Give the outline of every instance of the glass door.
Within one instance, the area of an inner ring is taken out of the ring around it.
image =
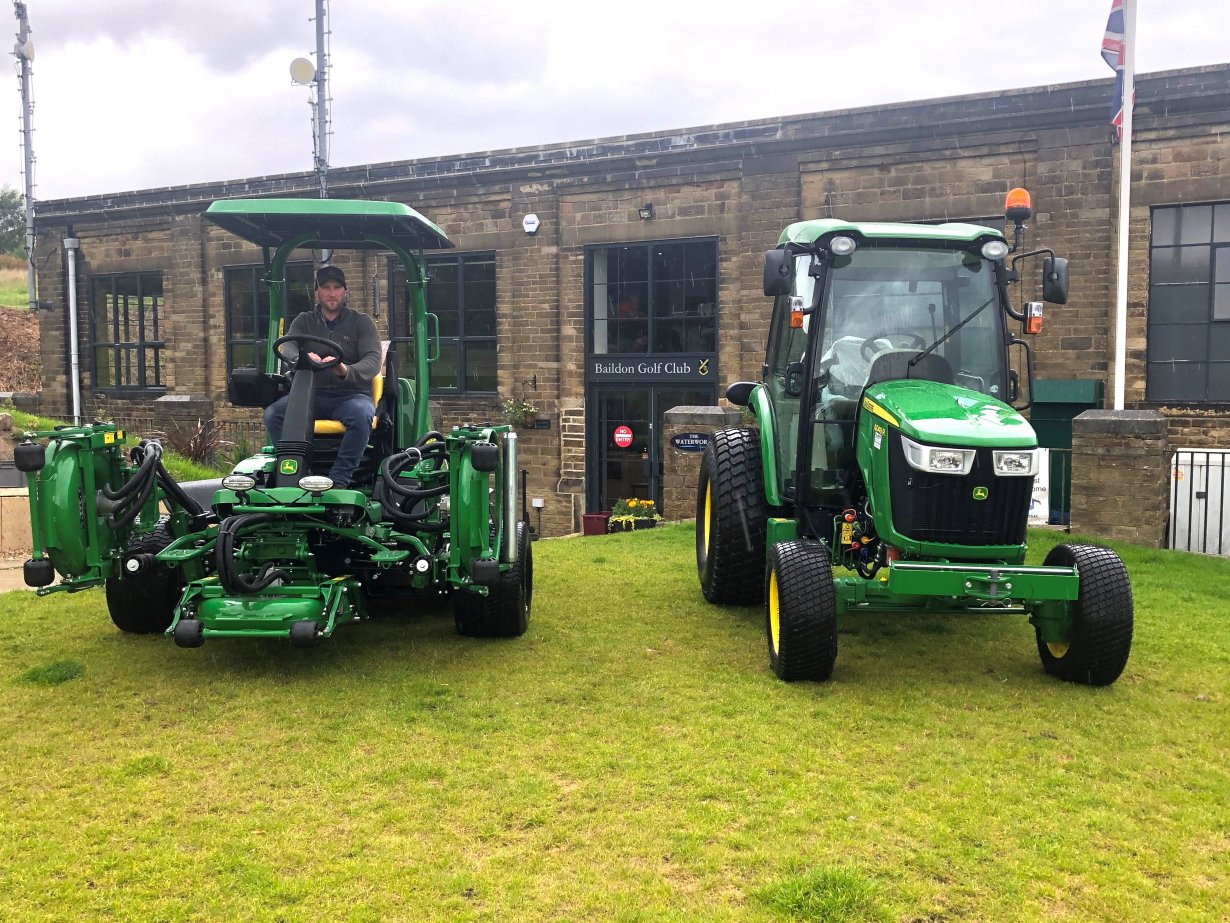
[[[589,510],[594,511],[610,510],[619,499],[653,499],[663,514],[661,485],[663,450],[661,435],[664,429],[663,414],[675,406],[686,405],[711,406],[715,401],[713,387],[684,388],[661,386],[645,386],[632,388],[598,386],[593,390],[591,404],[596,410],[589,438],[591,464],[589,482]]]

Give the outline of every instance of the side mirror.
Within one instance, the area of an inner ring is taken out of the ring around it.
[[[1056,257],[1046,257],[1043,261],[1043,299],[1047,302],[1059,305],[1064,305],[1068,302],[1069,284],[1069,262],[1066,258]]]
[[[738,381],[733,383],[727,388],[725,396],[729,402],[737,406],[747,407],[750,398],[751,391],[757,386],[755,382]]]
[[[801,395],[803,390],[804,371],[802,362],[792,362],[786,366],[783,384],[783,390],[785,394],[791,397],[797,397]]]
[[[763,290],[765,295],[771,297],[789,294],[792,286],[793,257],[787,249],[775,249],[766,252],[763,276]]]

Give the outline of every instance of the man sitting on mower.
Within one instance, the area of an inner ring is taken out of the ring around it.
[[[349,486],[370,437],[375,409],[372,397],[372,381],[380,371],[382,351],[378,332],[371,317],[348,309],[346,279],[341,269],[326,265],[316,272],[315,305],[314,311],[298,314],[291,324],[287,335],[304,334],[336,342],[341,348],[341,361],[336,365],[315,373],[314,418],[340,421],[346,429],[329,476],[337,487]],[[271,443],[276,446],[282,435],[289,394],[266,407],[264,415]],[[298,353],[294,343],[286,343],[281,350],[285,358],[293,360]],[[316,363],[328,363],[336,357],[309,352],[308,356]]]

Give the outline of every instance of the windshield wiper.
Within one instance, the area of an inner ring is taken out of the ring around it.
[[[992,303],[996,300],[997,294],[991,297],[957,324],[943,336],[908,361],[907,366],[912,368],[920,362]]]

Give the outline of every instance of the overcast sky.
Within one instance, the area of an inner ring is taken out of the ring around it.
[[[1098,53],[1110,0],[1028,0],[1018,3],[960,0],[817,0],[795,4],[678,0],[464,2],[437,0],[333,0],[330,8],[332,163],[338,166],[499,149],[1112,76]],[[309,91],[290,82],[289,62],[315,52],[314,0],[26,0],[36,51],[33,83],[37,200],[308,170],[312,167]],[[1139,0],[1138,73],[1230,61],[1226,0]],[[11,139],[0,162],[0,182],[21,189],[20,92],[13,79],[8,100]]]

